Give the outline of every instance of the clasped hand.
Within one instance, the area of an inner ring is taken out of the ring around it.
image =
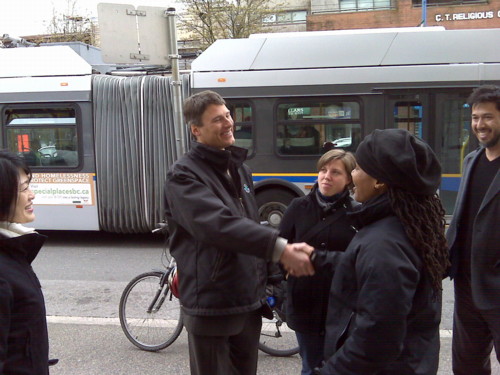
[[[287,272],[291,275],[296,277],[305,276],[309,276],[313,275],[315,271],[310,259],[310,255],[314,249],[314,248],[305,243],[296,243],[292,244],[287,244],[281,256],[280,261]]]

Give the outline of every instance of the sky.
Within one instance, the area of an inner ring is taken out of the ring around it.
[[[43,34],[47,33],[47,29],[54,12],[61,14],[67,14],[71,7],[67,5],[75,3],[76,11],[74,15],[95,17],[97,21],[97,3],[109,3],[129,4],[136,7],[141,5],[145,6],[168,7],[175,2],[171,0],[142,0],[138,1],[116,0],[107,0],[103,1],[95,0],[22,0],[8,1],[4,0],[0,12],[0,36],[4,34],[8,34],[12,37],[19,37],[38,34]]]

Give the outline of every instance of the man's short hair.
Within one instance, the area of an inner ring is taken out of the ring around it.
[[[498,111],[500,111],[500,87],[493,85],[483,85],[473,90],[467,101],[471,107],[472,107],[480,103],[486,103],[490,102],[495,103]]]
[[[209,105],[226,105],[225,100],[217,93],[213,91],[207,90],[195,94],[189,97],[184,101],[183,106],[183,112],[185,120],[188,126],[194,125],[195,126],[200,127],[203,125],[201,119],[203,114]]]

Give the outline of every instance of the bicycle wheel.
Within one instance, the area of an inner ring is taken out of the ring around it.
[[[129,282],[122,294],[119,307],[119,315],[121,326],[126,336],[134,345],[143,350],[150,351],[156,351],[164,349],[173,343],[181,333],[183,326],[179,300],[168,291],[168,283],[160,284],[165,273],[160,271],[152,271],[139,275]]]
[[[295,332],[286,325],[285,316],[281,310],[274,308],[273,310],[274,318],[270,320],[265,318],[262,319],[262,327],[259,345],[260,350],[270,355],[280,357],[286,357],[294,355],[298,353],[299,349],[296,337]]]

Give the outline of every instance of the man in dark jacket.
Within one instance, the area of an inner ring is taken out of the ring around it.
[[[189,97],[184,104],[184,116],[195,138],[191,150],[174,164],[168,174],[165,188],[166,204],[166,216],[171,230],[170,249],[177,262],[179,278],[180,297],[189,344],[191,375],[229,375],[234,374],[255,375],[257,367],[257,352],[261,326],[261,315],[266,307],[263,275],[266,261],[282,262],[285,267],[309,274],[314,272],[307,255],[297,250],[299,246],[288,244],[274,229],[259,225],[259,219],[250,170],[244,163],[248,151],[234,146],[234,123],[222,97],[213,91],[204,91]]]
[[[482,86],[475,90],[469,98],[469,103],[472,107],[472,131],[477,137],[482,147],[466,156],[464,160],[463,176],[459,190],[453,217],[447,235],[452,265],[450,277],[454,278],[455,302],[452,348],[454,375],[467,374],[482,375],[491,373],[490,354],[494,344],[498,360],[500,356],[500,232],[497,227],[500,212],[500,88],[495,86]]]

